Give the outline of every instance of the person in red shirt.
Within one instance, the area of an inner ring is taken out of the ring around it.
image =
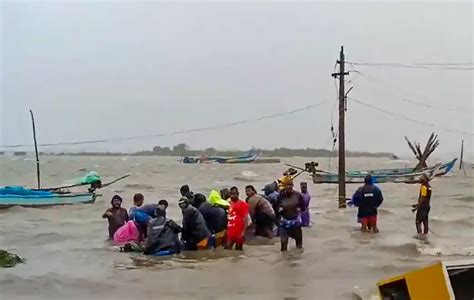
[[[239,200],[239,192],[237,187],[232,187],[230,190],[230,197],[231,201],[229,210],[228,215],[227,236],[226,245],[226,249],[232,249],[235,243],[236,247],[235,246],[236,250],[243,250],[243,246],[245,239],[245,233],[247,225],[247,216],[249,212],[249,206],[245,201]]]

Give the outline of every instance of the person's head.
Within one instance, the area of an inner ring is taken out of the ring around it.
[[[189,205],[189,199],[185,197],[182,197],[179,201],[178,203],[179,207],[183,210],[189,207],[190,203]]]
[[[230,197],[231,201],[235,201],[234,202],[239,200],[239,192],[237,187],[234,186],[230,188]]]
[[[305,182],[301,182],[300,184],[300,188],[302,193],[306,193],[307,191],[307,183]]]
[[[194,204],[197,208],[198,207],[203,203],[206,202],[206,196],[202,194],[198,194],[200,193],[194,195]]]
[[[119,195],[115,195],[112,197],[111,204],[113,208],[119,208],[121,207],[122,199]]]
[[[180,192],[183,197],[187,195],[186,194],[190,193],[190,187],[187,185],[183,185],[182,187],[181,185]]]
[[[373,182],[373,178],[371,174],[367,174],[369,175],[366,175],[364,179],[364,183],[367,185],[371,185],[375,182]]]
[[[136,207],[139,207],[143,205],[144,201],[144,196],[140,193],[136,193],[133,198],[133,202]]]
[[[423,173],[421,177],[421,183],[427,184],[428,182],[429,184],[430,179],[429,175],[427,173]]]
[[[168,201],[164,199],[163,199],[159,201],[158,204],[158,208],[159,208],[166,211],[166,210],[168,206]]]
[[[155,215],[158,217],[165,217],[166,219],[166,210],[168,206],[168,202],[167,201],[163,199],[158,202],[158,205],[155,211]]]
[[[230,198],[230,192],[228,188],[225,188],[220,190],[220,194],[222,199],[227,200]]]
[[[255,187],[252,185],[247,185],[245,188],[245,190],[247,197],[251,197],[257,193]]]

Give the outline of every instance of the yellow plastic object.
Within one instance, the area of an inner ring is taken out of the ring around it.
[[[464,299],[474,299],[474,290],[469,282],[474,282],[474,260],[462,260],[460,261],[453,261],[439,262],[432,265],[415,270],[407,272],[401,275],[384,280],[377,283],[380,299],[384,299],[384,292],[390,291],[389,293],[395,292],[399,295],[409,296],[409,299],[416,300],[435,299],[433,300],[455,299],[455,295]]]
[[[434,265],[413,271],[408,272],[402,275],[381,281],[377,284],[380,292],[380,287],[390,283],[402,280],[405,280],[411,300],[424,299],[439,299],[437,300],[451,299],[446,282],[443,270],[443,266],[441,262]]]

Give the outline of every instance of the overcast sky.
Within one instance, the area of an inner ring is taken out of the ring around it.
[[[337,95],[332,74],[341,44],[345,46],[346,58],[350,62],[427,63],[473,63],[473,3],[394,3],[372,4],[360,2],[340,3],[112,3],[18,3],[1,1],[1,85],[0,144],[30,144],[32,140],[28,110],[33,109],[36,117],[39,143],[48,143],[144,135],[203,127],[286,111],[323,102],[321,106],[291,115],[219,130],[115,143],[42,149],[47,151],[70,150],[91,150],[129,151],[149,149],[154,145],[166,146],[184,142],[197,149],[211,146],[228,149],[256,147],[331,147],[331,114],[337,129],[337,110],[332,114]],[[354,87],[349,96],[388,111],[440,127],[472,133],[465,135],[437,130],[441,141],[440,152],[457,152],[463,137],[469,149],[473,146],[473,70],[419,69],[354,66],[360,73],[351,73],[346,84]],[[412,123],[399,117],[388,115],[349,100],[347,115],[347,149],[408,153],[404,135],[424,142],[433,128]],[[413,104],[402,99],[424,104]]]

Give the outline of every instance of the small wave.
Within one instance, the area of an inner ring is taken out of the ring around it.
[[[236,176],[234,176],[235,181],[236,180],[249,182],[254,181],[254,179],[260,176],[260,174],[254,172],[249,170],[244,170],[240,175]]]
[[[153,190],[156,188],[154,187],[149,185],[141,184],[127,184],[126,183],[125,188],[132,189],[137,189],[144,190],[142,189],[149,190]]]
[[[461,197],[456,197],[455,199],[460,201],[469,202],[474,202],[474,196],[463,196]]]
[[[434,217],[429,221],[435,224],[443,225],[444,224],[448,224],[452,225],[463,226],[471,228],[474,226],[473,220],[470,218],[461,219],[453,220],[445,220]]]
[[[417,255],[419,254],[418,245],[415,243],[410,243],[412,242],[398,245],[388,245],[378,246],[377,248],[385,252],[391,252],[405,256],[412,256]]]
[[[474,256],[474,247],[467,247],[463,248],[457,247],[448,247],[444,248],[440,247],[436,247],[432,248],[428,247],[420,247],[418,250],[420,254],[430,256],[455,256],[459,255],[464,256]]]
[[[395,214],[395,213],[385,208],[380,208],[379,211],[381,215],[391,215]]]

